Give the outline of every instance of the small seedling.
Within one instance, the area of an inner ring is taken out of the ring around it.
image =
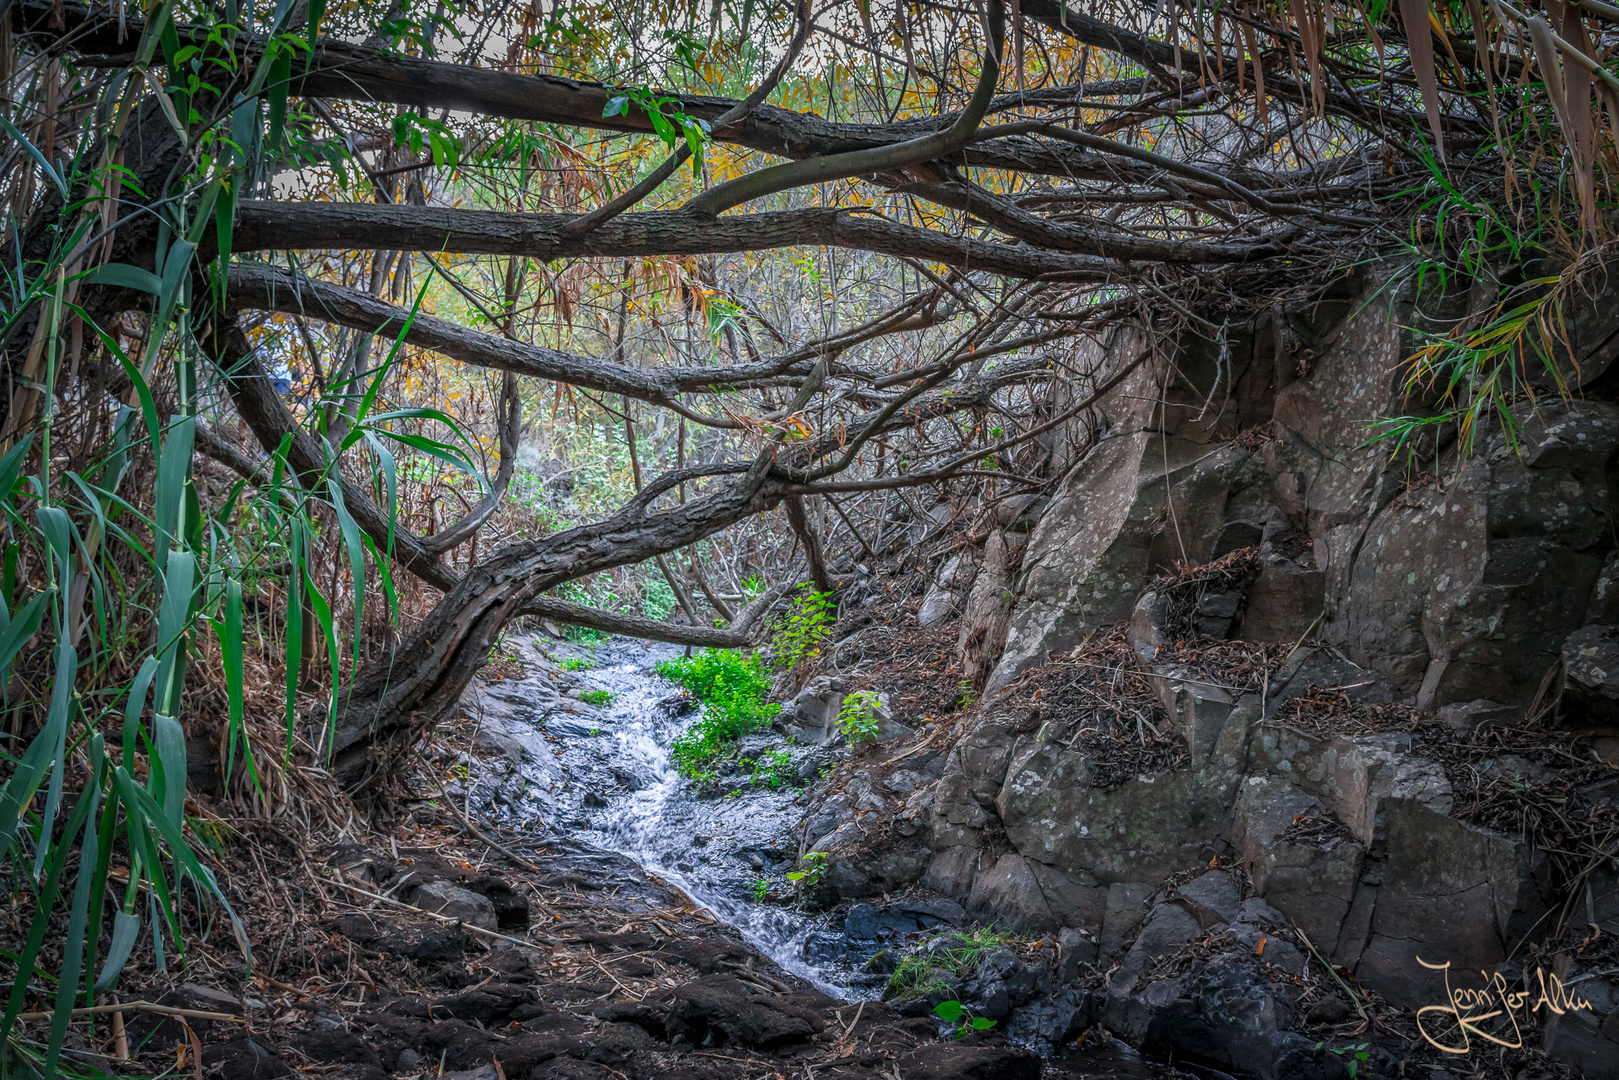
[[[803,888],[814,888],[826,873],[828,856],[827,852],[811,852],[804,856],[801,862],[802,871],[789,872],[786,876],[789,880],[799,884]]]
[[[975,1031],[987,1030],[996,1026],[996,1021],[982,1017],[973,1017],[962,1003],[956,1000],[949,1000],[940,1003],[934,1007],[933,1012],[938,1018],[956,1027],[951,1038],[960,1039]]]
[[[602,690],[583,691],[579,695],[580,700],[593,706],[604,707],[612,701],[615,695],[608,691]]]
[[[755,903],[762,903],[768,898],[770,891],[770,884],[767,879],[761,878],[755,881],[750,887],[750,891],[752,898]]]
[[[871,691],[860,691],[849,694],[843,701],[837,719],[837,725],[852,749],[876,741],[878,732],[878,710],[881,703],[879,695]]]
[[[562,660],[560,666],[563,670],[570,671],[580,671],[593,669],[595,665],[593,661],[587,658],[579,657],[573,657]]]
[[[1338,1056],[1342,1062],[1349,1080],[1361,1080],[1361,1069],[1365,1068],[1365,1077],[1369,1079],[1372,1075],[1370,1064],[1369,1042],[1341,1047],[1327,1047],[1328,1052]],[[1326,1046],[1324,1042],[1316,1045],[1315,1049],[1319,1050]]]

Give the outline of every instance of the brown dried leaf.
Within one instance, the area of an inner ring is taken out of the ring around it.
[[[1442,161],[1445,157],[1443,135],[1432,32],[1429,23],[1429,0],[1400,0],[1401,17],[1405,27],[1410,60],[1423,99],[1430,128],[1434,138],[1436,154]]]

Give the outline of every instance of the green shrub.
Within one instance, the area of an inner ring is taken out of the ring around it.
[[[667,618],[676,605],[677,599],[668,581],[659,574],[648,574],[644,580],[642,586],[641,612],[644,617],[657,621]]]
[[[563,660],[560,664],[561,670],[572,671],[590,670],[595,666],[593,661],[587,658],[568,658]]]
[[[852,749],[876,741],[878,729],[878,710],[881,704],[880,696],[872,691],[857,691],[846,696],[841,705],[837,720],[837,725]]]
[[[954,931],[945,936],[945,945],[935,944],[907,955],[900,960],[889,980],[887,997],[910,998],[953,987],[974,975],[985,957],[992,951],[1008,943],[1019,939],[1017,934],[998,930],[991,926],[966,932]]]
[[[603,707],[611,703],[615,695],[605,690],[582,691],[578,696],[581,701],[594,706]]]
[[[655,670],[681,685],[705,705],[697,719],[672,743],[672,756],[678,771],[689,780],[700,781],[713,775],[712,765],[737,738],[764,727],[780,710],[779,704],[766,702],[771,680],[765,665],[759,659],[736,650],[708,648],[694,656],[660,661]]]
[[[773,789],[779,789],[794,780],[794,772],[790,751],[784,748],[764,753],[753,764],[753,769],[750,779],[750,787],[766,785]]]
[[[835,618],[835,606],[831,594],[811,590],[796,599],[792,607],[777,624],[771,643],[772,661],[777,668],[794,672],[820,654],[821,650],[830,639],[830,628]]]

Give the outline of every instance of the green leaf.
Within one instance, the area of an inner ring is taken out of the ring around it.
[[[52,182],[64,199],[68,198],[69,193],[65,181],[40,150],[35,147],[29,140],[2,115],[0,115],[0,127],[38,163],[46,175]]]
[[[602,114],[603,118],[609,118],[626,113],[630,98],[626,95],[618,95],[609,99]]]
[[[948,1000],[940,1003],[934,1007],[933,1011],[936,1016],[948,1023],[954,1023],[960,1020],[966,1010],[961,1002],[956,1000]]]
[[[156,654],[159,660],[154,711],[169,716],[178,714],[185,667],[185,636],[189,623],[195,581],[196,559],[191,552],[173,548],[168,554],[163,578],[163,592],[158,615]]]
[[[81,279],[88,283],[107,285],[120,288],[129,288],[159,296],[163,288],[161,280],[152,272],[124,263],[107,263],[93,268]]]
[[[141,920],[138,914],[120,911],[115,914],[112,938],[109,945],[106,959],[94,985],[94,990],[98,993],[109,989],[127,962],[137,938],[141,925]]]

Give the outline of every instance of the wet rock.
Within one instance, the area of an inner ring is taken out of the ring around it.
[[[1013,1047],[964,1045],[952,1042],[927,1044],[902,1055],[896,1063],[898,1074],[909,1080],[1038,1080],[1042,1071],[1041,1058],[1032,1051]]]
[[[1124,991],[1116,978],[1107,998],[1103,1021],[1113,1033],[1133,1043],[1185,1055],[1242,1073],[1267,1078],[1321,1075],[1309,1067],[1316,1044],[1290,1031],[1292,1005],[1298,990],[1284,984],[1271,984],[1262,966],[1249,957],[1227,951],[1205,964],[1197,961],[1184,975]]]
[[[963,990],[978,1014],[994,1019],[1003,1019],[1013,1008],[1023,1005],[1033,997],[1039,986],[1039,978],[1033,970],[1008,949],[996,949],[983,959],[976,975]]]
[[[608,800],[602,795],[593,790],[588,790],[583,794],[582,803],[585,807],[596,809],[605,808],[610,805]]]
[[[763,994],[730,976],[715,974],[686,984],[676,989],[666,1019],[666,1028],[671,1037],[682,1037],[696,1045],[710,1040],[717,1044],[735,1043],[752,1048],[771,1049],[810,1038],[825,1026],[825,1021],[810,1004],[795,997]]]
[[[414,890],[411,901],[413,905],[426,911],[433,912],[491,931],[497,929],[498,921],[494,905],[486,896],[447,882],[439,881],[423,885]]]
[[[844,928],[845,936],[853,940],[871,941],[877,938],[880,926],[879,913],[876,907],[868,903],[857,903],[851,907],[845,920]]]

